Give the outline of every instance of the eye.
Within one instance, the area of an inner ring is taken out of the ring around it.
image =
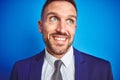
[[[49,20],[51,21],[49,22],[56,22],[57,21],[57,17],[53,16],[51,16]]]
[[[72,19],[68,19],[67,22],[70,26],[71,25],[75,23],[76,22]]]

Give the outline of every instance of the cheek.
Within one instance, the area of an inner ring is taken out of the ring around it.
[[[46,38],[48,34],[49,31],[48,30],[46,26],[44,25],[42,30],[42,34],[44,38]]]
[[[55,30],[55,26],[57,25],[53,25],[47,22],[44,24],[44,31],[50,32]]]
[[[49,38],[49,35],[53,33],[54,33],[54,28],[52,26],[46,25],[45,27],[44,25],[43,32],[44,38]]]
[[[70,30],[69,31],[72,37],[74,36],[76,30],[75,26],[74,28],[70,28]]]
[[[44,23],[43,30],[43,34],[46,35],[49,31],[49,25],[46,23]]]

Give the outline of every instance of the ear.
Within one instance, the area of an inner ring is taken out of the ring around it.
[[[39,31],[42,33],[43,33],[42,21],[40,19],[38,22]]]

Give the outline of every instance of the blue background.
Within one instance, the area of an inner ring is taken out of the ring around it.
[[[45,46],[40,33],[38,29],[38,25],[37,23],[40,18],[41,9],[44,2],[44,0],[0,0],[0,80],[9,80],[10,74],[13,66],[16,61],[32,56],[38,53],[42,50],[43,50]],[[76,0],[77,4],[78,12],[77,29],[75,37],[73,44],[73,46],[79,50],[98,57],[102,58],[111,62],[114,78],[114,80],[120,80],[120,52],[120,1],[116,0]]]

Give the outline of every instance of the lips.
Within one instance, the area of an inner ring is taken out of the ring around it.
[[[68,36],[62,35],[54,35],[52,36],[55,42],[55,43],[60,44],[65,44],[68,38]]]

